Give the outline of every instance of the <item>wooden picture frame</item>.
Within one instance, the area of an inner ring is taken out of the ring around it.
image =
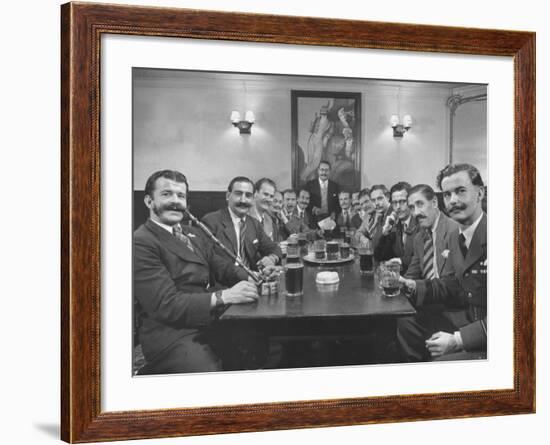
[[[292,187],[297,190],[305,185],[307,181],[316,178],[316,172],[319,163],[322,159],[331,163],[331,179],[347,190],[360,190],[361,180],[361,165],[360,154],[362,129],[361,124],[361,93],[345,92],[315,91],[291,90],[291,111]],[[301,109],[309,102],[312,107],[307,114]],[[343,118],[347,123],[341,124],[339,117],[339,110],[343,110]],[[310,156],[313,160],[312,165],[308,166]],[[325,126],[318,124],[323,121],[327,122]]]
[[[535,33],[476,29],[233,13],[164,8],[69,3],[61,6],[61,111],[62,180],[61,309],[62,338],[61,435],[66,442],[84,442],[346,425],[462,417],[533,413],[535,408]],[[100,161],[100,75],[101,37],[105,34],[114,34],[275,43],[504,56],[513,57],[515,106],[514,189],[514,356],[512,389],[323,400],[124,412],[102,412],[100,386],[100,309],[101,305],[100,246]]]

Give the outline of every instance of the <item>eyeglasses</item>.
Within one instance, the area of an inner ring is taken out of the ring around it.
[[[395,206],[402,206],[407,204],[407,200],[403,199],[401,200],[396,200],[392,201],[392,204]]]

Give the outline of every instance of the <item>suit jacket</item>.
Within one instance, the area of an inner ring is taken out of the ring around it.
[[[406,231],[405,243],[403,243],[403,225],[399,220],[387,235],[381,234],[379,240],[374,246],[374,258],[378,261],[384,261],[397,257],[401,259],[402,265],[402,271],[403,275],[407,271],[413,256],[413,242],[418,230],[418,225],[415,218],[411,216],[409,225]],[[383,223],[378,226],[384,226]]]
[[[343,230],[352,228],[354,227],[352,224],[353,218],[357,215],[350,210],[347,210],[351,213],[348,219],[347,224],[344,223],[343,210],[339,210],[341,211],[337,214],[335,222],[336,222],[339,232],[343,232]]]
[[[273,241],[268,237],[259,221],[254,218],[246,215],[246,227],[244,239],[244,247],[246,258],[251,269],[256,270],[256,262],[267,255],[274,254],[280,259],[282,258],[282,253],[277,243]],[[206,214],[201,221],[208,226],[213,233],[225,246],[233,251],[237,256],[238,252],[237,236],[228,207]],[[230,260],[230,256],[217,247],[217,252],[225,258]]]
[[[458,229],[458,224],[453,220],[448,217],[441,211],[435,234],[435,255],[437,259],[437,273],[440,278],[443,274],[444,269],[447,259],[442,253],[448,248],[448,240],[450,233]],[[413,256],[405,275],[406,278],[415,279],[425,279],[422,275],[422,262],[424,254],[424,243],[425,229],[419,229],[413,240]]]
[[[351,228],[358,229],[361,225],[363,221],[359,213],[355,213],[351,219]]]
[[[212,290],[207,290],[217,282],[230,286],[247,279],[247,273],[215,254],[213,244],[194,229],[182,227],[183,232],[188,235],[194,248],[190,250],[186,244],[152,221],[148,220],[134,232],[134,268],[134,300],[137,316],[138,334],[146,360],[151,362],[164,351],[168,350],[175,341],[184,336],[194,333],[211,322],[211,298]]]
[[[281,232],[285,235],[285,239],[292,234],[302,233],[306,233],[308,236],[308,238],[314,238],[315,233],[310,229],[309,225],[310,221],[310,217],[306,211],[303,212],[303,216],[301,219],[297,208],[295,208],[293,212],[286,217],[288,218],[287,222],[283,224]]]
[[[338,184],[328,179],[327,194],[327,200],[328,214],[324,215],[325,217],[334,213],[336,215],[340,210],[339,202],[338,198],[339,188]],[[321,191],[319,181],[317,178],[306,183],[305,188],[310,192],[310,202],[307,209],[311,215],[313,207],[321,208],[322,199],[321,198]],[[322,215],[321,218],[313,217],[310,227],[315,229],[317,228],[316,223],[324,217]]]
[[[459,230],[455,230],[450,234],[448,243],[449,255],[444,267],[443,276],[439,279],[417,281],[416,301],[416,307],[431,304],[443,304],[446,310],[449,309],[448,316],[460,330],[465,351],[486,350],[487,338],[487,314],[486,310],[487,290],[487,217],[484,213],[481,220],[475,231],[465,259],[462,255],[459,245]]]

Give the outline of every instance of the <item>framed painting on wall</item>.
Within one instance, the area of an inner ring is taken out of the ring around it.
[[[317,177],[317,171],[320,161],[326,161],[330,163],[331,167],[330,179],[339,184],[341,188],[354,191],[359,190],[361,178],[360,168],[361,138],[361,93],[313,91],[300,91],[292,90],[291,94],[292,164],[292,186],[297,189],[305,185],[308,181]]]

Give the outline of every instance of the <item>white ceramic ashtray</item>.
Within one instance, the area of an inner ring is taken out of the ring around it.
[[[316,283],[324,285],[333,284],[339,283],[339,277],[337,272],[333,271],[321,271],[323,272],[318,272],[316,276]]]

